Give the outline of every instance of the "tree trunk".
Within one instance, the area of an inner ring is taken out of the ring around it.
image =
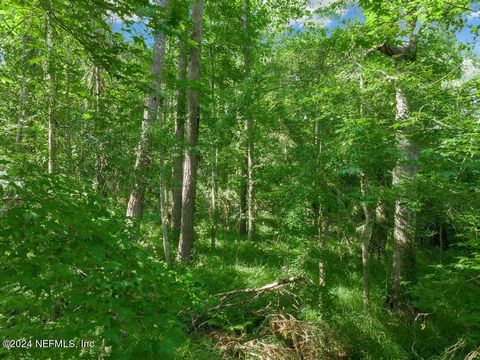
[[[386,251],[386,247],[388,235],[388,225],[387,210],[387,206],[384,200],[380,200],[377,204],[375,211],[375,220],[373,232],[372,236],[374,244],[374,249],[371,249],[370,254],[373,254],[374,251],[376,251],[378,257],[381,261],[385,261]]]
[[[186,262],[191,261],[194,238],[194,218],[195,212],[196,184],[198,161],[197,144],[199,132],[200,114],[199,90],[195,87],[191,87],[188,92],[188,104],[189,114],[187,124],[187,138],[188,144],[185,153],[183,176],[182,203],[181,230],[177,257],[177,261],[182,261]],[[193,26],[191,39],[199,45],[191,48],[188,78],[191,83],[198,83],[200,79],[200,70],[201,52],[203,0],[196,0],[193,6]]]
[[[52,174],[56,171],[57,145],[57,140],[56,136],[57,128],[57,119],[56,108],[57,98],[56,89],[57,91],[54,63],[53,46],[54,36],[51,18],[49,16],[47,20],[46,41],[47,53],[46,76],[46,83],[48,90],[48,173]]]
[[[397,199],[395,203],[394,226],[393,257],[393,282],[391,298],[391,307],[397,309],[400,305],[406,301],[406,295],[403,283],[414,280],[415,276],[415,236],[416,220],[415,213],[408,201],[412,199],[412,182],[417,172],[418,150],[411,140],[408,136],[404,128],[397,129],[397,148],[400,157],[393,172],[393,186],[398,192]],[[407,120],[409,115],[408,103],[402,88],[397,88],[396,93],[396,121],[403,122]]]
[[[140,139],[136,153],[136,160],[134,170],[134,184],[130,196],[127,208],[126,216],[140,220],[143,214],[145,192],[146,190],[150,165],[150,133],[151,125],[157,120],[159,99],[163,73],[165,53],[165,37],[163,31],[157,31],[154,38],[153,55],[153,61],[151,70],[151,74],[154,79],[151,85],[152,91],[146,99],[146,104],[142,122]],[[159,7],[167,8],[167,0],[156,0]]]
[[[95,138],[96,142],[95,157],[95,188],[99,195],[106,196],[106,184],[105,169],[106,165],[105,148],[103,143],[102,134],[104,128],[103,123],[104,110],[103,107],[103,98],[105,90],[105,81],[103,77],[102,70],[96,66],[93,69],[93,88],[95,103],[95,111],[96,115],[95,118]]]
[[[248,104],[246,104],[246,114],[247,118],[246,123],[247,145],[246,157],[247,173],[247,202],[248,219],[247,236],[249,241],[253,241],[255,234],[255,209],[254,186],[254,122],[252,117],[248,110]],[[242,19],[243,41],[244,63],[246,79],[248,79],[251,70],[250,57],[249,34],[248,26],[250,5],[249,0],[242,0]]]
[[[160,171],[159,180],[160,184],[159,188],[160,196],[160,210],[162,230],[162,240],[164,252],[165,260],[169,267],[172,265],[170,248],[168,218],[168,207],[166,195],[167,194],[166,189],[165,166],[165,147],[160,145],[160,152],[159,157],[160,165]],[[166,122],[166,113],[162,115],[163,120],[161,124],[164,130]]]
[[[75,172],[73,156],[73,149],[72,144],[73,134],[72,129],[73,125],[73,121],[71,121],[71,105],[72,101],[70,92],[71,90],[72,56],[70,47],[66,47],[66,59],[67,63],[65,69],[65,97],[64,95],[65,112],[64,121],[67,125],[64,131],[65,143],[65,151],[68,164],[67,169],[69,174],[74,174]]]
[[[215,144],[212,149],[212,157],[211,180],[211,210],[210,214],[211,232],[211,245],[214,249],[216,244],[217,220],[217,205],[216,201],[217,195],[217,168],[218,148]]]
[[[369,305],[369,246],[372,235],[372,233],[374,222],[374,212],[371,206],[367,202],[368,188],[368,184],[367,180],[366,175],[362,174],[360,182],[362,195],[363,197],[363,202],[362,206],[365,218],[364,224],[362,228],[361,236],[362,240],[362,257],[363,279],[363,304],[365,309],[368,309]]]
[[[178,78],[181,83],[178,88],[176,114],[174,128],[176,144],[174,157],[173,161],[172,188],[172,233],[174,241],[178,241],[181,224],[182,200],[183,168],[183,157],[184,149],[183,145],[184,139],[184,133],[185,121],[187,110],[187,103],[185,83],[187,77],[188,55],[187,47],[185,41],[181,41],[178,65]]]
[[[27,119],[27,111],[26,100],[28,96],[28,80],[24,75],[22,78],[22,83],[20,91],[18,100],[20,109],[19,108],[19,113],[17,125],[17,131],[15,141],[15,149],[17,153],[21,151],[24,129],[26,127]]]
[[[321,187],[321,183],[318,171],[321,165],[322,146],[321,135],[321,128],[320,121],[317,119],[315,123],[314,132],[314,137],[315,159],[316,164],[315,169],[315,176],[313,184],[316,198],[313,204],[314,214],[314,224],[320,253],[320,257],[318,265],[319,269],[319,286],[323,287],[326,283],[325,262],[324,255],[325,257],[325,240],[328,229],[328,226],[324,217],[324,210],[323,212],[321,202],[317,193]]]
[[[212,152],[211,177],[211,189],[210,194],[211,199],[210,220],[211,231],[210,232],[211,242],[211,246],[213,250],[216,245],[217,221],[217,171],[218,149],[216,134],[212,134],[212,139],[211,148]],[[213,99],[212,112],[212,117],[215,121],[217,118],[217,109],[215,103],[215,66],[213,50],[212,43],[209,47],[209,52],[211,68],[211,77],[210,81],[211,93],[211,98]]]
[[[238,230],[239,238],[247,234],[247,196],[248,192],[247,187],[248,189],[247,182],[248,184],[247,175],[247,166],[248,160],[246,156],[241,165],[241,173],[240,196],[239,220],[239,232]]]
[[[253,121],[251,117],[248,117],[247,122],[247,132],[248,142],[247,146],[248,182],[247,192],[248,196],[247,198],[248,216],[248,224],[247,237],[249,241],[253,241],[255,236],[255,213],[254,182],[254,153],[253,130]]]

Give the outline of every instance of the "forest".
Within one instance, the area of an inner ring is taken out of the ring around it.
[[[325,359],[402,359],[480,360],[480,9],[478,0],[0,0],[0,331],[2,359],[206,359],[320,360]]]

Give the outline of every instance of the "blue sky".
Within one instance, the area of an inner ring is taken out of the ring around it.
[[[316,15],[309,19],[312,19],[327,30],[346,26],[347,22],[357,19],[364,22],[364,17],[361,8],[357,5],[352,5],[344,12],[335,17],[327,18],[322,18]],[[457,32],[457,38],[460,42],[471,45],[476,54],[480,54],[480,43],[479,39],[475,39],[470,29],[473,26],[480,26],[480,6],[467,15],[467,22],[465,27],[461,30]],[[127,28],[118,22],[113,23],[113,29],[115,32],[122,33],[127,40],[131,40],[134,35],[143,36],[149,46],[153,43],[152,38],[147,29],[145,23],[140,20]],[[310,0],[309,6],[312,11],[322,6],[329,5],[334,0]],[[307,19],[300,19],[291,22],[290,26],[296,30],[300,30]]]
[[[327,30],[345,26],[350,21],[357,19],[362,22],[365,20],[361,9],[358,5],[353,5],[345,9],[347,10],[336,17],[326,18],[322,18],[315,14],[310,20],[312,19]],[[480,25],[480,6],[474,9],[474,11],[467,15],[467,22],[465,27],[456,34],[458,41],[465,44],[471,45],[476,54],[480,54],[480,43],[479,39],[475,39],[471,31],[470,27]],[[314,10],[322,6],[327,5],[333,1],[330,0],[310,0],[310,9]],[[296,30],[300,30],[307,19],[300,19],[291,22],[291,26]]]

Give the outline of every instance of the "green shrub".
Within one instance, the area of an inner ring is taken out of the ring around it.
[[[31,349],[0,349],[0,356],[4,358],[21,359],[126,358],[172,358],[182,339],[182,330],[176,319],[179,310],[187,306],[186,288],[177,277],[136,243],[137,233],[125,225],[123,216],[105,206],[106,201],[97,196],[89,186],[84,186],[69,177],[44,175],[33,167],[19,171],[2,159],[0,171],[0,195],[5,199],[0,209],[0,326],[2,339],[31,339],[33,343]],[[35,347],[35,339],[75,340],[77,345],[82,340],[93,341],[93,348],[58,348],[40,349]]]

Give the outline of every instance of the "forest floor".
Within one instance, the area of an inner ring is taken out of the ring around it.
[[[319,254],[315,242],[297,235],[282,235],[282,239],[274,237],[270,231],[260,235],[255,243],[239,240],[235,234],[219,233],[216,246],[213,250],[206,233],[201,231],[196,244],[195,263],[189,270],[199,289],[199,293],[205,296],[243,288],[259,287],[290,276],[305,275],[308,280],[304,283],[290,286],[284,291],[268,293],[238,306],[209,313],[200,327],[191,331],[191,337],[180,352],[180,359],[223,359],[241,356],[247,358],[276,358],[271,352],[288,351],[278,358],[300,359],[301,352],[304,359],[326,358],[373,359],[400,359],[423,358],[417,354],[418,334],[425,326],[423,318],[407,321],[392,317],[385,305],[385,301],[390,274],[386,272],[380,260],[372,256],[370,268],[370,308],[365,312],[362,300],[362,269],[359,242],[353,242],[346,247],[336,239],[331,239],[325,255],[326,273],[326,287],[318,287],[318,262]],[[298,347],[289,337],[296,337],[295,332],[309,333],[302,327],[309,327],[313,323],[314,332],[301,341],[303,345],[316,347],[317,352],[309,357],[305,348]],[[294,321],[284,332],[291,332],[287,335],[272,331],[273,323],[281,319],[290,319]],[[155,225],[150,223],[150,239],[159,239]]]

